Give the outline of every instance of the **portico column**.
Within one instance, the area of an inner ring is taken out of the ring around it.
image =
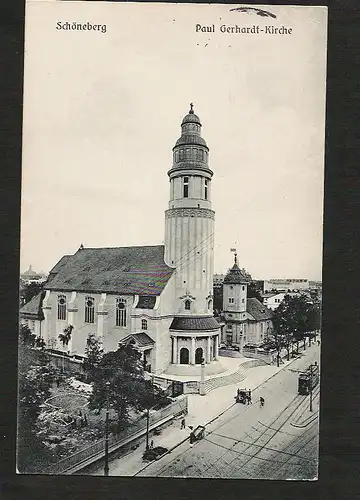
[[[195,365],[195,337],[192,337],[191,340],[191,364],[194,365]]]
[[[178,361],[177,356],[178,343],[177,342],[177,337],[173,336],[172,338],[173,342],[173,361],[172,359],[173,364],[177,364]]]
[[[215,360],[218,360],[219,354],[219,335],[216,335],[215,340]]]
[[[209,363],[211,362],[211,336],[207,337],[207,351],[206,362]]]

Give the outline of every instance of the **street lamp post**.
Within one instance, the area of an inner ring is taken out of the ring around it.
[[[104,471],[104,475],[107,476],[109,475],[109,454],[108,450],[109,446],[109,389],[110,383],[108,380],[106,383],[106,410],[105,431],[105,458]]]
[[[201,396],[205,395],[205,362],[204,358],[202,358],[201,363],[201,372],[200,383],[199,392]]]

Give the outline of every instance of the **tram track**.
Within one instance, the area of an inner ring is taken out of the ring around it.
[[[274,438],[289,421],[298,409],[300,406],[304,404],[304,401],[298,394],[273,420],[268,428],[264,429],[255,439],[252,443],[247,446],[244,450],[241,450],[242,454],[243,454],[250,449],[255,445],[265,436],[265,443],[262,443],[258,449],[254,450],[255,452],[247,459],[242,463],[235,468],[234,471],[238,471],[242,470],[248,466],[252,460],[258,456],[266,447],[270,441]],[[239,462],[239,458],[236,457],[225,465],[228,467],[233,463]],[[302,399],[294,408],[292,407],[294,403],[299,397]],[[271,435],[266,437],[266,433],[270,431]],[[233,447],[240,443],[235,443]],[[222,459],[226,454],[224,452]],[[270,429],[275,426],[275,429]],[[277,428],[277,422],[279,425]]]
[[[315,460],[305,456],[299,455],[313,440],[317,438],[317,432],[308,436],[310,430],[304,433],[300,436],[298,436],[295,442],[293,441],[282,449],[284,461],[277,460],[280,454],[276,451],[267,457],[267,462],[262,466],[260,471],[256,467],[246,476],[250,478],[267,479],[270,477],[273,479],[280,479],[288,477],[288,471],[291,470],[293,476],[294,474],[294,467],[297,467],[300,471],[305,467],[311,467],[316,468]],[[317,424],[313,424],[311,430],[317,428]],[[288,455],[284,457],[284,451]],[[291,448],[295,445],[295,449]],[[297,458],[297,462],[293,461]]]

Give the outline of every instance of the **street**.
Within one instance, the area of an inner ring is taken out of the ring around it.
[[[223,415],[206,426],[205,437],[191,446],[188,440],[169,454],[145,467],[136,475],[149,476],[178,477],[262,479],[315,479],[317,475],[318,433],[319,384],[313,391],[313,412],[309,411],[309,396],[297,395],[298,373],[315,361],[319,362],[320,349],[314,345],[304,351],[300,351],[303,355],[252,392],[253,405],[236,404],[227,411]],[[265,404],[262,408],[259,403],[260,396],[265,399]],[[204,423],[209,420],[204,414]]]

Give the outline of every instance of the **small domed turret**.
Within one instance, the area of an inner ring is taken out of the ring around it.
[[[170,175],[175,171],[187,169],[206,171],[211,175],[213,174],[208,165],[209,148],[208,147],[205,140],[201,137],[201,126],[200,118],[194,113],[193,104],[191,102],[189,112],[183,119],[181,125],[181,137],[177,140],[173,149],[173,166],[168,173]]]
[[[194,113],[193,107],[193,103],[190,103],[190,108],[189,112],[184,118],[181,125],[183,125],[187,123],[192,123],[199,124],[201,127],[201,123],[199,117],[195,114]]]

